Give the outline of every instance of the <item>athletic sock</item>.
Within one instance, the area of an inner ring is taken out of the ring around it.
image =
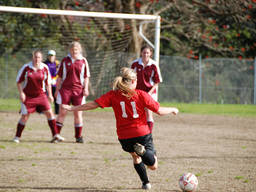
[[[59,135],[63,126],[63,123],[57,122],[56,121],[57,132]]]
[[[79,124],[80,125],[75,125],[75,138],[80,138],[82,133],[82,128],[83,126]]]
[[[16,137],[21,137],[23,131],[25,126],[26,125],[20,122],[18,122],[17,127],[16,133]]]
[[[142,160],[143,163],[148,166],[153,166],[154,165],[156,160],[154,154],[155,153],[149,150],[145,150],[147,151],[142,155],[144,156],[141,156]]]
[[[147,121],[147,123],[149,127],[150,133],[152,133],[154,123],[151,121]]]
[[[146,170],[146,168],[143,162],[142,162],[138,164],[134,164],[134,167],[141,180],[143,184],[144,185],[150,182],[149,181]]]
[[[48,124],[51,130],[52,134],[52,136],[56,135],[58,132],[56,125],[56,120],[54,119],[48,119]]]

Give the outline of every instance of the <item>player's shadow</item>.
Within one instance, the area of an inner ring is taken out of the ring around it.
[[[75,191],[92,192],[116,192],[116,190],[108,189],[101,189],[86,187],[28,187],[20,186],[22,187],[16,186],[0,186],[0,190],[6,190],[10,189],[11,190],[34,190],[45,191],[43,190],[50,191]]]
[[[20,186],[22,187],[16,186],[0,186],[0,190],[9,190],[7,189],[14,190],[36,190],[45,191],[43,190],[52,191],[70,191],[95,192],[114,192],[123,191],[132,190],[137,191],[141,189],[137,188],[121,188],[115,189],[99,188],[81,187],[30,187]],[[170,192],[181,192],[178,190],[169,190],[161,189],[161,191]],[[142,192],[142,189],[141,190]]]
[[[90,140],[86,141],[85,139],[85,144],[89,144],[104,145],[120,145],[120,144],[116,142],[117,143],[111,142],[97,142]],[[20,143],[51,143],[51,141],[49,140],[21,140]],[[67,140],[57,143],[59,144],[63,143],[64,145],[65,143],[72,144],[76,144],[76,142],[71,140]],[[14,143],[12,139],[3,139],[1,140],[0,138],[0,142],[13,143]]]
[[[50,140],[23,140],[20,142],[25,143],[51,143]],[[2,139],[4,140],[0,140],[0,142],[14,143],[13,140],[7,139]]]

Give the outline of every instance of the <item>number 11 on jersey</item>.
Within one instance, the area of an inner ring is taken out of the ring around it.
[[[133,113],[133,118],[138,118],[139,116],[136,109],[136,103],[133,101],[131,102],[130,103],[132,107]],[[122,116],[123,118],[127,118],[128,116],[126,112],[125,106],[125,102],[123,101],[121,101],[120,104],[122,111]]]

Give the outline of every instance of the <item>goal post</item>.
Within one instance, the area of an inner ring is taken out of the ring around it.
[[[73,16],[94,17],[112,18],[119,19],[126,19],[145,20],[155,22],[155,33],[154,52],[154,59],[158,64],[159,62],[160,46],[160,21],[161,17],[159,16],[153,15],[133,14],[116,13],[96,12],[81,11],[63,10],[50,9],[32,8],[20,7],[4,6],[0,6],[0,11],[5,12],[27,13],[38,14],[60,15]],[[144,39],[146,38],[142,35],[141,35]]]
[[[145,21],[150,23],[150,30],[154,30],[154,40],[152,37],[151,39],[154,51],[154,59],[159,66],[160,42],[160,16],[156,15],[132,14],[117,13],[97,12],[48,9],[22,7],[0,6],[0,12],[6,12],[4,13],[14,14],[14,18],[18,14],[33,15],[32,20],[27,20],[26,23],[33,26],[31,28],[43,27],[38,24],[32,22],[35,17],[43,20],[46,14],[55,19],[57,28],[59,24],[58,21],[62,21],[65,16],[67,22],[63,24],[64,27],[73,29],[77,27],[75,33],[72,31],[67,31],[64,35],[57,32],[53,34],[56,38],[60,38],[63,44],[56,45],[60,42],[54,42],[50,45],[54,45],[53,49],[57,48],[57,56],[64,56],[58,53],[67,51],[63,47],[69,44],[71,38],[75,35],[76,39],[83,41],[87,44],[92,45],[97,44],[104,48],[92,50],[91,47],[86,47],[88,54],[90,68],[95,74],[92,73],[92,87],[96,92],[94,96],[98,96],[104,93],[112,80],[116,73],[112,72],[113,68],[111,65],[115,60],[119,60],[121,62],[127,62],[127,58],[130,53],[125,52],[126,56],[117,56],[117,52],[121,49],[126,50],[125,46],[127,46],[131,38],[131,30],[129,26],[126,26],[125,21],[134,20],[138,20],[141,26]],[[123,31],[115,31],[116,25],[113,23],[119,20],[123,20],[125,25]],[[139,35],[148,43],[149,40],[140,32]],[[20,62],[20,65],[23,64],[21,59],[16,58],[16,54],[14,58],[12,55],[11,59],[15,58]],[[47,50],[50,46],[42,45],[43,48]],[[26,34],[23,33],[21,38],[26,38]],[[14,63],[14,61],[2,62],[5,63]],[[109,28],[104,31],[106,24]],[[87,39],[82,39],[84,35]],[[44,38],[42,38],[42,44],[45,42],[43,42]],[[98,87],[104,87],[100,90]],[[116,67],[114,70],[119,71]],[[54,41],[54,36],[51,40]],[[95,25],[102,25],[99,27]],[[109,47],[113,48],[111,51]],[[10,95],[9,93],[4,95]],[[109,32],[109,34],[105,33]]]

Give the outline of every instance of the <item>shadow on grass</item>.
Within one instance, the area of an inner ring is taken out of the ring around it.
[[[125,191],[129,190],[130,191],[144,191],[144,190],[137,188],[131,188],[113,189],[101,189],[86,187],[31,187],[21,186],[23,187],[15,186],[0,186],[0,190],[9,190],[7,189],[14,190],[22,190],[20,189],[27,190],[25,189],[32,190],[37,190],[41,191],[45,190],[60,191],[74,191],[91,192],[112,192]],[[161,191],[172,192],[181,192],[178,190],[162,190],[161,188]]]
[[[91,140],[85,141],[84,145],[85,144],[89,144],[104,145],[120,145],[117,141],[116,143],[112,142],[97,142]],[[21,139],[20,142],[21,143],[51,143],[51,140],[25,140]],[[78,144],[74,141],[66,140],[61,142],[55,143],[53,144],[62,144],[60,143],[67,144]],[[14,143],[12,139],[11,140],[9,139],[0,139],[0,142],[13,143]]]
[[[28,187],[22,186],[24,187],[14,186],[0,186],[0,190],[3,189],[7,189],[5,190],[9,189],[20,190],[22,189],[27,190],[25,189],[32,190],[36,190],[41,191],[45,190],[60,191],[75,191],[92,192],[116,192],[116,190],[104,189],[98,189],[86,187]]]

